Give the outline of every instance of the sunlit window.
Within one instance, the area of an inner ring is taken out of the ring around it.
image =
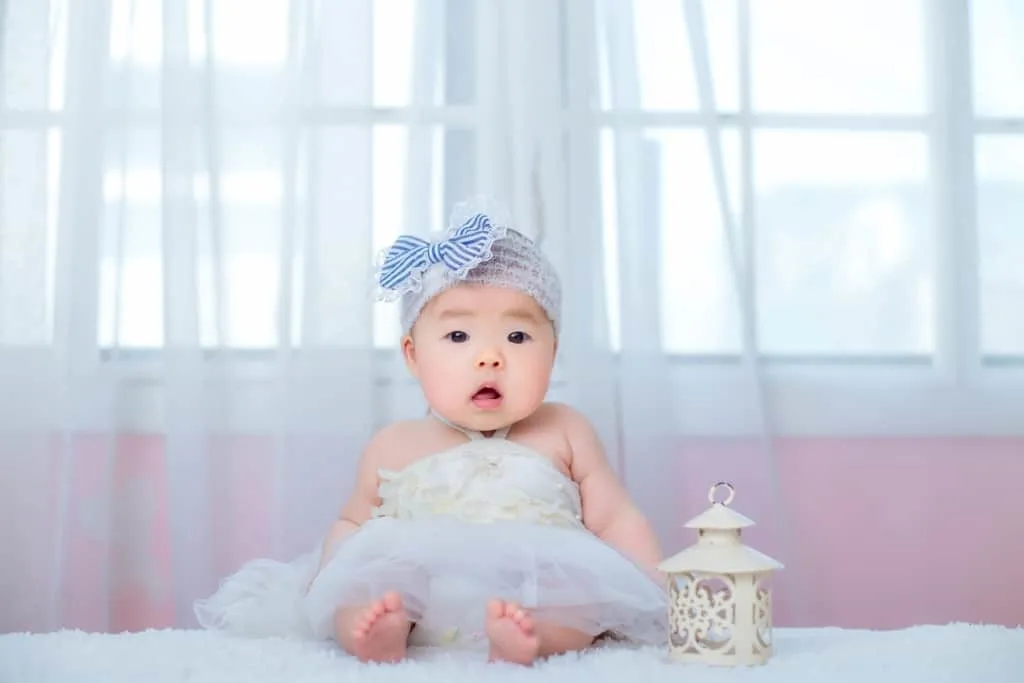
[[[953,141],[934,135],[935,43],[930,35],[937,6],[924,0],[760,0],[742,5],[734,0],[701,3],[717,124],[710,130],[702,116],[701,81],[688,2],[647,0],[600,5],[610,12],[595,25],[600,73],[598,132],[610,336],[618,347],[631,298],[644,296],[622,272],[623,246],[636,230],[649,230],[664,350],[675,355],[732,356],[744,351],[735,267],[750,268],[759,351],[778,357],[930,358],[939,352],[945,271],[940,267],[944,235],[938,227],[935,152]],[[343,315],[332,316],[332,299],[362,288],[371,298],[373,282],[353,276],[403,230],[428,231],[443,227],[451,203],[475,190],[474,40],[451,40],[440,26],[472,26],[473,2],[294,3],[287,0],[190,0],[180,5],[134,0],[112,0],[104,92],[97,96],[102,118],[119,122],[103,137],[95,333],[100,347],[157,348],[167,343],[164,326],[179,283],[164,272],[165,155],[184,155],[196,168],[186,189],[194,199],[196,269],[190,281],[201,301],[197,335],[206,347],[256,349],[368,339],[381,348],[395,345],[398,333],[395,307],[377,305],[373,331],[359,329]],[[0,221],[8,247],[0,251],[0,344],[48,344],[57,298],[54,281],[61,204],[72,199],[62,183],[65,125],[58,116],[71,90],[68,33],[75,3],[11,3],[3,60],[49,69],[49,81],[6,79],[0,105]],[[977,187],[963,189],[976,214],[977,302],[961,325],[977,325],[984,356],[1024,356],[1024,229],[1024,89],[1024,4],[1011,0],[976,0],[970,4],[974,130],[952,131],[973,143]],[[196,78],[211,78],[210,101],[171,103],[220,117],[215,131],[198,126],[168,151],[159,123],[167,76],[162,66],[170,34],[184,47]],[[371,195],[372,208],[329,230],[307,230],[322,210],[342,211],[347,197]],[[621,197],[623,168],[642,170],[629,202]],[[286,88],[295,69],[304,70],[302,98]],[[410,220],[410,201],[431,217],[427,224]],[[327,209],[307,200],[306,187],[326,195]],[[312,269],[320,274],[315,293],[302,286]],[[438,114],[427,123],[415,119],[426,110]]]
[[[975,0],[971,3],[972,15],[973,74],[975,107],[979,117],[975,137],[980,288],[980,329],[983,354],[995,358],[1024,357],[1024,230],[1021,218],[1024,214],[1024,90],[1019,86],[1024,80],[1024,45],[1020,38],[1024,33],[1024,4],[1013,0]]]

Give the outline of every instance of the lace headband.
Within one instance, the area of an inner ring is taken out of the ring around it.
[[[448,229],[439,239],[425,239],[411,235],[401,235],[393,245],[381,253],[377,267],[378,300],[401,302],[401,324],[403,333],[408,334],[425,305],[438,294],[459,283],[474,283],[518,289],[535,299],[553,323],[557,334],[559,327],[561,300],[561,284],[555,269],[534,241],[522,233],[509,227],[504,212],[492,202],[479,198],[456,205]]]

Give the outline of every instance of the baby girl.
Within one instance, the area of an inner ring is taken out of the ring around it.
[[[602,634],[659,645],[665,638],[665,596],[656,567],[662,556],[652,530],[611,470],[595,431],[582,415],[568,406],[545,401],[558,344],[561,293],[558,275],[534,242],[507,225],[498,212],[465,204],[456,210],[448,233],[434,242],[403,235],[386,253],[378,274],[382,297],[400,302],[403,333],[401,350],[409,371],[418,380],[430,409],[427,417],[392,424],[373,436],[362,455],[354,491],[318,550],[290,564],[252,563],[225,581],[215,595],[195,606],[203,626],[253,634],[296,631],[317,638],[334,638],[346,651],[364,661],[393,662],[404,658],[409,644],[487,648],[490,659],[529,664],[536,659],[588,647]]]

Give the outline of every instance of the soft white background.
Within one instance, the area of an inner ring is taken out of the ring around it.
[[[570,401],[593,418],[615,465],[672,550],[683,541],[677,486],[688,470],[674,446],[683,437],[754,436],[762,445],[744,466],[758,492],[738,492],[762,501],[757,521],[775,530],[783,562],[800,542],[786,536],[786,509],[776,490],[772,435],[1004,435],[1024,432],[1024,88],[1024,4],[1017,0],[515,0],[8,0],[0,3],[0,588],[5,606],[0,628],[58,628],[83,590],[108,610],[126,584],[169,595],[176,625],[192,625],[191,605],[245,554],[220,557],[236,529],[222,519],[229,500],[269,522],[262,555],[286,558],[315,544],[347,492],[360,449],[374,428],[424,408],[397,357],[397,310],[371,301],[373,256],[400,233],[443,229],[451,204],[478,191],[495,194],[542,242],[564,277],[566,324],[553,398]],[[238,442],[255,436],[269,453],[269,495],[244,490]],[[123,438],[140,434],[162,436],[161,478],[122,475],[122,463],[138,456]],[[108,541],[96,581],[83,588],[72,547]],[[161,555],[145,539],[160,515],[170,535]]]

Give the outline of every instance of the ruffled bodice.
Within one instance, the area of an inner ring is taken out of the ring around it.
[[[502,438],[475,438],[466,443],[419,460],[399,471],[381,470],[379,492],[381,504],[373,510],[373,516],[403,519],[418,519],[434,516],[448,516],[471,522],[488,522],[511,520],[566,527],[581,527],[581,504],[578,486],[561,472],[549,459],[524,446]]]

